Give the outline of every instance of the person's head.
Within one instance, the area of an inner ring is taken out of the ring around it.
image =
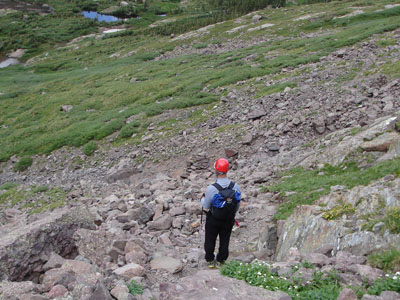
[[[220,158],[215,162],[214,166],[216,174],[219,177],[225,177],[229,169],[229,164],[228,160],[224,159],[225,158]]]

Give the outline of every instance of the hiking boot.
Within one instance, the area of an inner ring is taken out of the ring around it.
[[[224,262],[218,262],[217,260],[216,264],[216,268],[219,269],[226,263]]]
[[[209,269],[211,269],[215,268],[215,262],[214,261],[211,261],[207,262],[207,265]]]

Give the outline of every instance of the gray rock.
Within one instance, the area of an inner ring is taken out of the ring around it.
[[[62,105],[60,109],[61,111],[66,112],[70,112],[73,108],[73,106],[71,105]]]
[[[149,229],[158,230],[165,230],[169,229],[172,225],[172,217],[168,214],[164,214],[166,215],[162,215],[161,217],[154,221],[148,223],[148,227]]]
[[[250,145],[252,143],[253,139],[253,135],[250,133],[247,134],[242,137],[242,144],[246,145]]]
[[[383,291],[380,296],[382,299],[383,300],[400,300],[400,293],[399,293],[392,291]]]
[[[346,288],[344,288],[340,293],[337,299],[338,300],[356,300],[358,299],[355,293],[352,289]]]
[[[111,300],[112,298],[109,292],[102,281],[100,280],[97,281],[97,282],[93,293],[89,299],[90,300],[100,300],[98,299],[107,300]]]
[[[398,133],[394,132],[385,132],[385,133],[381,135],[374,139],[374,140],[362,143],[360,146],[364,151],[372,152],[376,151],[381,152],[387,152],[390,146],[393,143],[400,140],[400,137]]]
[[[75,283],[76,279],[76,278],[75,274],[71,271],[65,270],[66,269],[56,268],[58,269],[53,269],[49,270],[45,273],[43,277],[42,284],[47,291],[51,290],[51,288],[57,285],[62,285],[67,288],[71,286]]]
[[[253,22],[251,23],[256,23],[260,21],[262,18],[262,16],[257,14],[253,16],[251,20]]]
[[[87,209],[81,207],[72,209],[65,208],[56,210],[43,216],[39,219],[25,226],[20,226],[2,236],[0,243],[0,279],[21,280],[26,279],[29,275],[34,273],[33,270],[39,270],[47,261],[48,255],[53,251],[63,256],[67,256],[75,251],[75,245],[73,239],[74,232],[79,228],[95,228],[93,217]]]
[[[137,264],[133,263],[130,263],[113,271],[116,274],[125,278],[125,279],[129,279],[136,276],[143,276],[145,273],[145,269],[141,266]]]
[[[49,259],[43,267],[42,270],[45,272],[51,269],[58,268],[59,268],[65,263],[65,259],[53,252],[52,252]]]
[[[98,231],[83,229],[78,229],[73,236],[76,247],[77,246],[79,254],[84,257],[87,258],[95,264],[101,266],[104,261],[104,257],[106,256],[112,241],[116,239],[116,237],[110,234],[103,231]]]
[[[202,300],[206,299],[211,300],[219,300],[223,299],[238,300],[246,299],[247,300],[257,300],[261,299],[268,300],[289,300],[292,298],[283,292],[274,292],[258,287],[254,287],[249,285],[244,281],[230,278],[220,275],[218,270],[202,270],[193,275],[181,278],[177,284],[169,283],[160,283],[160,299],[171,300],[184,300],[188,299],[193,300]]]
[[[374,282],[380,277],[384,276],[384,272],[383,271],[376,268],[371,267],[367,265],[363,265],[357,264],[349,267],[348,269],[353,272],[360,275],[362,278],[366,278],[371,285]]]
[[[160,270],[165,270],[172,274],[174,274],[181,271],[183,267],[183,265],[179,259],[174,258],[166,256],[162,256],[152,260],[150,263],[151,269]]]
[[[5,281],[0,281],[0,300],[19,300],[19,296],[23,294],[35,293],[36,294],[42,291],[43,288],[41,286],[30,281],[14,282],[12,282],[4,280]]]

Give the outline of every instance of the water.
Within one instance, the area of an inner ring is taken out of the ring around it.
[[[92,11],[83,11],[82,14],[85,18],[94,19],[99,21],[110,22],[115,22],[120,20],[122,19],[109,15],[99,14],[99,13]]]
[[[8,58],[0,62],[0,68],[5,68],[9,66],[19,64],[19,61],[16,59],[12,58]]]

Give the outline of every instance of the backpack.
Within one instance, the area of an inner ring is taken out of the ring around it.
[[[233,190],[235,184],[232,180],[228,187],[222,188],[218,183],[214,183],[213,186],[218,189],[219,193],[215,194],[213,197],[211,205],[211,214],[214,218],[218,220],[229,221],[233,221],[240,201],[241,193]]]

